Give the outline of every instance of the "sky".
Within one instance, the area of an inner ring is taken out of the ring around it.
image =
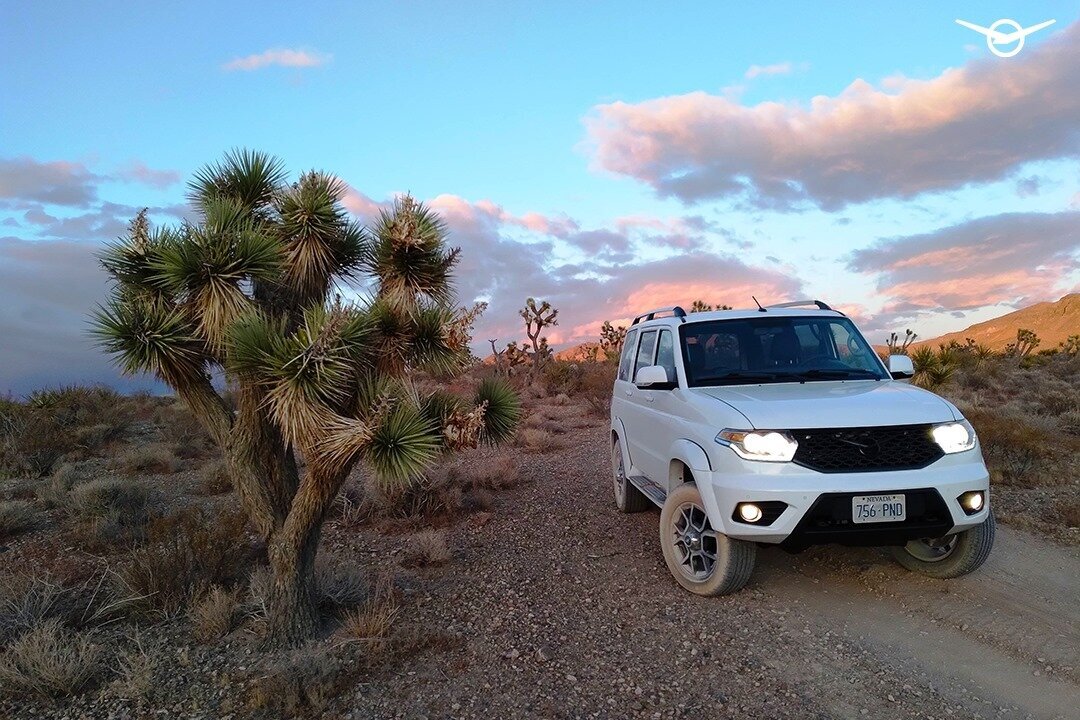
[[[476,330],[477,350],[524,337],[516,311],[528,296],[550,300],[561,316],[549,336],[556,347],[596,338],[603,320],[621,321],[655,307],[702,300],[736,306],[817,297],[850,313],[873,343],[908,327],[929,338],[1080,288],[1080,3],[1072,2],[828,3],[607,2],[181,3],[2,2],[0,6],[0,394],[71,383],[104,382],[128,389],[154,386],[145,379],[122,379],[88,335],[88,315],[108,290],[94,255],[144,206],[157,225],[196,219],[185,201],[185,181],[232,148],[248,147],[278,155],[295,174],[317,167],[348,182],[347,208],[366,222],[397,195],[408,191],[440,212],[462,254],[456,283],[459,301],[490,303]],[[954,22],[960,18],[984,27],[1008,17],[1025,28],[1054,18],[1055,24],[1028,35],[1021,51],[1005,59],[991,53],[983,36]]]

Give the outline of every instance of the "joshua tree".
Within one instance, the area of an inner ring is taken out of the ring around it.
[[[238,151],[197,173],[189,185],[190,200],[201,216],[197,223],[151,231],[144,212],[132,222],[130,235],[108,247],[101,260],[115,284],[109,302],[95,314],[96,333],[126,372],[151,371],[175,390],[222,448],[242,505],[265,541],[275,581],[270,600],[269,641],[295,645],[315,633],[318,620],[313,570],[322,521],[347,475],[361,461],[384,483],[404,483],[416,479],[440,452],[508,437],[520,413],[517,397],[502,384],[490,380],[469,403],[442,391],[422,397],[409,378],[421,368],[444,373],[460,368],[468,354],[468,330],[477,312],[454,309],[451,275],[459,251],[446,247],[444,226],[436,215],[406,195],[380,217],[371,233],[351,221],[340,202],[346,186],[332,175],[311,171],[289,184],[281,162],[261,153]],[[361,276],[370,281],[374,298],[356,305],[331,295],[337,281]],[[237,408],[230,410],[210,379],[221,368],[237,390]],[[307,462],[302,474],[298,473],[297,453]]]
[[[533,365],[532,369],[533,377],[537,377],[541,367],[551,354],[546,337],[542,337],[541,333],[547,327],[557,325],[558,310],[553,308],[548,301],[542,301],[538,308],[535,299],[531,297],[527,299],[525,307],[518,312],[526,324],[526,332],[532,346],[531,356]]]
[[[617,359],[621,353],[627,331],[626,326],[613,326],[610,321],[605,321],[600,332],[600,348],[604,351],[606,359]]]
[[[888,355],[904,355],[908,354],[908,347],[917,339],[918,335],[909,329],[905,329],[905,337],[901,340],[896,332],[892,332],[887,342]]]
[[[1021,359],[1026,358],[1041,342],[1036,333],[1028,329],[1018,329],[1016,342],[1007,344],[1004,350],[1004,354],[1015,356]]]
[[[706,303],[702,300],[699,299],[692,302],[690,311],[691,313],[706,312],[710,312],[714,310],[729,310],[733,308],[725,304],[717,304],[716,306]]]

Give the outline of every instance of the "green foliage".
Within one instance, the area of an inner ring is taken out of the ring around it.
[[[489,378],[482,382],[476,393],[474,403],[478,406],[486,403],[486,410],[483,417],[484,423],[480,439],[490,444],[497,444],[510,439],[521,417],[521,403],[519,397],[505,381],[497,378]]]

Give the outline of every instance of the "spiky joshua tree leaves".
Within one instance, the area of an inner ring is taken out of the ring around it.
[[[143,213],[132,222],[129,235],[108,247],[101,260],[114,282],[111,300],[95,314],[96,335],[127,372],[154,372],[186,402],[223,450],[243,506],[265,541],[275,580],[269,619],[270,641],[293,646],[314,634],[318,622],[313,566],[323,519],[349,472],[361,462],[384,484],[402,484],[417,478],[441,452],[502,440],[511,435],[520,413],[517,396],[498,381],[485,382],[469,400],[440,391],[424,397],[410,380],[418,369],[444,374],[461,369],[468,358],[469,328],[482,308],[456,309],[451,281],[458,250],[447,248],[445,228],[438,216],[409,197],[402,197],[369,231],[351,221],[341,202],[346,187],[325,172],[307,172],[290,184],[280,161],[263,154],[241,150],[198,172],[190,184],[190,201],[201,215],[197,223],[152,231]],[[350,305],[333,294],[337,282],[350,279],[368,280],[374,294],[368,302]],[[210,379],[215,371],[223,371],[238,395],[235,411],[227,405]],[[301,475],[297,455],[306,461]]]

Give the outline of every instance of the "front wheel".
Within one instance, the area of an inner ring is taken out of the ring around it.
[[[907,569],[940,579],[949,579],[968,574],[982,565],[988,557],[993,545],[996,527],[994,518],[991,513],[986,520],[978,526],[940,538],[914,540],[901,547],[892,548],[894,558]]]
[[[748,580],[754,568],[756,557],[756,544],[749,542],[732,539],[712,528],[699,491],[694,483],[684,483],[669,494],[661,512],[660,539],[665,560],[669,570],[678,583],[689,591],[702,596],[719,596],[739,591]]]

